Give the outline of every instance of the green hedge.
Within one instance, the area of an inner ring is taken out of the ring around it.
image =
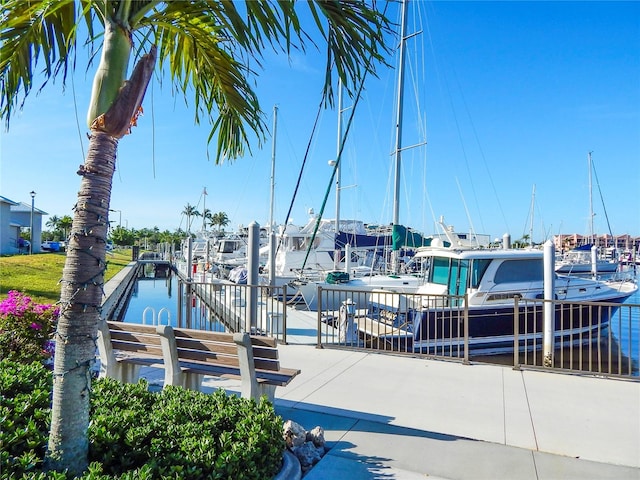
[[[282,419],[275,414],[272,404],[265,399],[257,402],[227,395],[222,389],[209,394],[169,386],[160,392],[150,392],[145,381],[134,384],[124,384],[108,379],[100,379],[92,383],[89,468],[83,479],[201,478],[220,479],[267,479],[279,471],[285,445],[282,436]],[[37,363],[23,365],[4,360],[0,362],[0,478],[67,478],[59,474],[42,474],[42,467],[49,429],[50,411],[51,373]]]

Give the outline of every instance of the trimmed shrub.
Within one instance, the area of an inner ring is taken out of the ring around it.
[[[52,374],[39,362],[24,364],[8,360],[1,360],[0,365],[0,468],[1,478],[18,478],[29,473],[40,471],[46,450],[50,424],[50,398],[52,387]]]
[[[222,390],[207,394],[178,387],[168,387],[157,393],[149,392],[146,382],[142,381],[137,384],[123,384],[110,379],[102,379],[94,385],[92,398],[91,425],[89,433],[91,445],[90,461],[101,463],[106,474],[119,475],[134,469],[149,467],[153,477],[198,478],[264,479],[274,475],[280,468],[285,445],[282,436],[282,419],[275,414],[272,404],[264,399],[259,402],[229,396]]]
[[[210,394],[170,386],[160,392],[150,392],[144,379],[136,384],[123,384],[111,379],[100,379],[92,383],[89,436],[90,444],[89,460],[92,464],[82,479],[154,479],[158,478],[221,479],[268,479],[279,471],[285,446],[282,434],[282,419],[275,414],[272,404],[264,398],[259,402],[226,395],[223,389]],[[50,401],[53,375],[39,362],[26,365],[2,359],[0,368],[0,478],[67,479],[64,474],[42,471],[50,423]]]

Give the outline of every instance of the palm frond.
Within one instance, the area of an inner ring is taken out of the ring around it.
[[[0,22],[0,82],[2,89],[2,96],[0,100],[0,114],[5,120],[8,127],[12,112],[21,105],[33,86],[33,81],[38,65],[43,62],[41,73],[45,76],[43,86],[51,78],[61,74],[64,82],[67,74],[69,58],[75,47],[76,29],[75,5],[73,0],[43,0],[39,1],[9,0],[3,4],[2,18]]]

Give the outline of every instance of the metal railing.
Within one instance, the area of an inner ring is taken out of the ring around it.
[[[178,284],[178,316],[177,323],[180,327],[219,331],[246,332],[274,337],[286,344],[286,332],[287,320],[286,303],[281,300],[287,298],[287,286],[274,287],[268,286],[186,281],[181,279]]]
[[[617,376],[640,381],[638,361],[640,349],[640,305],[596,302],[579,302],[527,300],[513,296],[513,308],[485,310],[480,314],[467,306],[466,296],[409,294],[386,291],[349,290],[341,287],[323,287],[318,289],[317,347],[344,348],[447,359],[465,362],[475,361],[511,365],[517,368],[539,368],[586,373],[603,376]],[[543,355],[544,313],[546,301],[553,303],[554,319],[554,345],[551,364],[545,366]]]
[[[515,330],[513,352],[513,364],[517,367],[546,368],[608,376],[634,377],[638,378],[640,343],[640,305],[603,302],[576,302],[541,300],[529,300],[515,299],[514,314],[518,315],[519,321],[514,323]],[[552,302],[555,313],[554,346],[550,365],[544,364],[541,326],[540,320],[544,305]],[[520,332],[531,332],[521,336]]]

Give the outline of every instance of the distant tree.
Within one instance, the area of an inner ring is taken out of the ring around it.
[[[218,226],[218,231],[222,231],[230,222],[229,218],[225,212],[218,212],[212,216],[212,225]]]
[[[111,230],[110,237],[114,244],[120,246],[130,246],[134,245],[135,239],[134,234],[132,231],[121,226],[119,226]]]
[[[187,220],[187,224],[186,229],[188,235],[191,231],[191,224],[194,217],[200,216],[200,213],[195,206],[191,205],[188,202],[183,209],[182,214],[186,216]]]
[[[70,229],[71,229],[73,222],[73,220],[71,216],[66,215],[61,218],[58,223],[59,228],[62,230],[64,237],[65,242],[68,238]]]
[[[212,227],[213,223],[213,214],[211,210],[205,208],[202,215],[203,215],[203,230],[206,230],[207,224]]]
[[[59,229],[60,217],[54,215],[49,218],[45,224],[46,226],[51,228],[54,232],[55,231]]]

